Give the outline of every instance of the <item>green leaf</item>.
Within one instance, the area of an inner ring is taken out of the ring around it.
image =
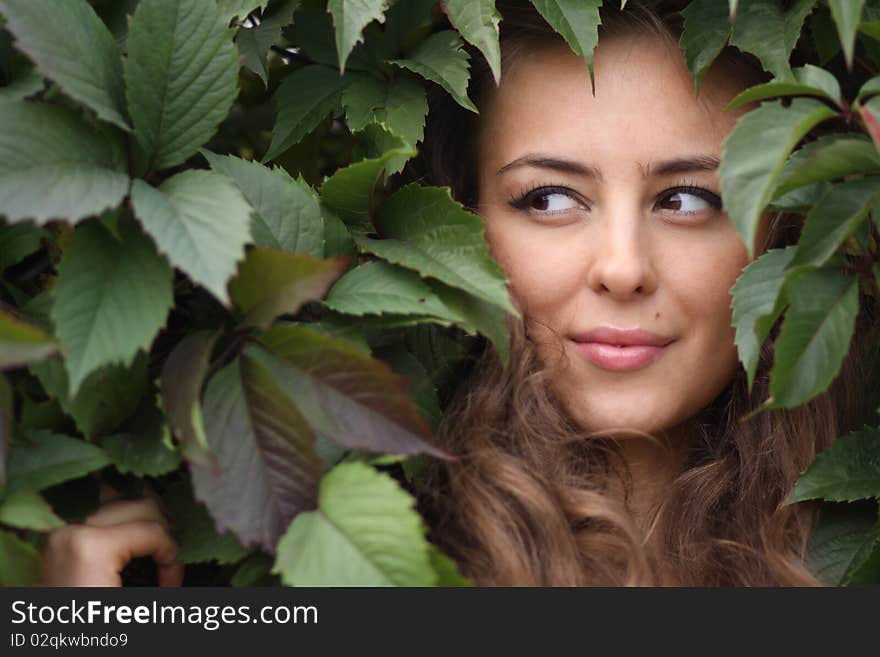
[[[821,506],[814,531],[811,536],[806,561],[809,570],[826,586],[843,586],[847,574],[858,561],[858,557],[872,537],[872,530],[877,520],[877,511],[876,504],[872,503],[840,504],[825,503]]]
[[[384,23],[384,13],[387,9],[387,0],[328,0],[328,10],[332,16],[335,28],[335,39],[339,69],[344,73],[346,60],[357,42],[361,41],[363,29],[374,20]]]
[[[499,39],[499,24],[502,18],[495,7],[495,0],[445,0],[443,7],[451,23],[465,40],[479,49],[485,57],[493,74],[496,84],[500,83],[501,71],[501,57]]]
[[[376,122],[389,132],[402,138],[409,146],[413,147],[422,140],[428,107],[425,89],[417,80],[404,76],[398,77],[389,84],[384,84],[369,76],[364,75],[358,77],[344,92],[342,101],[346,108],[346,117],[350,130],[357,131],[364,129],[370,122]]]
[[[64,349],[71,394],[75,395],[88,374],[103,365],[117,363],[129,366],[140,349],[148,349],[155,335],[164,324],[173,302],[172,287],[173,272],[164,260],[158,256],[149,240],[127,223],[124,242],[118,242],[99,222],[91,222],[78,227],[60,265],[57,283],[53,290],[54,301],[51,316]]]
[[[28,102],[0,103],[0,211],[12,223],[32,218],[39,225],[54,219],[78,220],[118,205],[128,192],[129,178],[124,172],[122,150],[117,142],[91,128],[74,112],[60,107]]]
[[[182,270],[195,282],[203,286],[224,303],[228,303],[226,284],[235,271],[237,262],[244,256],[244,246],[249,241],[251,208],[240,191],[229,178],[213,172],[198,170],[187,170],[168,179],[157,189],[140,180],[135,181],[132,188],[132,203],[135,215],[154,240],[160,252],[166,255],[172,264]]]
[[[410,70],[428,80],[439,84],[463,107],[476,113],[477,109],[467,95],[469,76],[469,56],[463,48],[463,42],[457,33],[451,29],[432,34],[404,59],[393,59],[390,63]]]
[[[736,329],[735,340],[740,360],[747,374],[748,386],[751,391],[759,361],[761,347],[773,325],[780,315],[785,304],[779,302],[787,273],[786,268],[794,255],[796,245],[787,248],[770,250],[748,265],[743,271],[730,291],[732,298],[732,322]]]
[[[429,556],[433,568],[438,577],[435,586],[440,587],[469,587],[474,586],[468,579],[461,575],[455,562],[441,552],[432,544],[429,549]]]
[[[331,285],[340,275],[347,265],[347,260],[324,260],[305,254],[296,254],[258,247],[251,250],[239,268],[237,276],[230,281],[229,287],[231,296],[236,306],[246,315],[240,327],[268,327],[275,318],[283,314],[295,314],[305,302],[322,299]]]
[[[867,537],[864,543],[856,554],[843,579],[843,585],[848,587],[861,586],[868,586],[877,587],[880,582],[880,522]]]
[[[349,261],[354,261],[357,256],[357,251],[350,234],[345,224],[328,208],[324,207],[322,210],[322,215],[324,222],[324,258],[337,258],[344,257],[349,259]]]
[[[684,28],[678,45],[684,52],[688,68],[695,81],[696,89],[699,93],[700,86],[711,65],[726,45],[730,34],[730,26],[727,8],[717,0],[693,0],[681,13],[684,19]]]
[[[7,495],[0,503],[0,523],[13,527],[44,532],[63,526],[65,522],[56,515],[49,504],[38,493],[30,491],[23,491]]]
[[[374,189],[389,161],[400,155],[408,156],[414,153],[410,149],[401,147],[391,149],[378,158],[363,160],[338,170],[325,181],[320,191],[321,200],[328,207],[351,229],[360,232],[373,232],[373,227],[371,218],[373,193]]]
[[[426,281],[416,272],[381,261],[374,261],[360,266],[345,274],[332,288],[325,302],[326,306],[337,312],[360,316],[374,314],[411,315],[422,321],[431,321],[444,325],[456,325],[470,333],[481,333],[492,341],[505,361],[509,350],[508,339],[501,312],[495,307],[480,301],[467,293],[434,281]]]
[[[376,357],[389,364],[395,373],[404,377],[410,381],[408,391],[416,405],[421,416],[426,420],[434,431],[442,419],[442,414],[437,390],[428,372],[418,359],[400,344],[396,344],[385,348],[380,348],[373,351]],[[396,457],[402,460],[405,457]]]
[[[833,186],[827,195],[807,214],[799,241],[797,250],[790,266],[803,265],[822,266],[858,228],[865,219],[880,195],[880,177],[869,177],[863,179],[844,182]]]
[[[194,499],[190,483],[185,479],[176,482],[166,489],[162,497],[164,506],[173,520],[173,533],[180,547],[175,559],[185,564],[212,562],[220,564],[231,564],[241,560],[248,552],[231,532],[220,533],[216,531],[214,522],[205,507]]]
[[[294,586],[431,586],[437,579],[429,557],[429,545],[424,537],[424,525],[414,506],[414,500],[391,478],[362,463],[344,463],[335,468],[321,480],[318,510],[301,514],[295,519],[279,543],[274,572],[280,573],[284,584]]]
[[[802,404],[825,390],[838,373],[853,334],[858,310],[858,279],[830,268],[803,272],[785,285],[790,304],[775,346],[775,360],[771,375],[771,408],[790,408]]]
[[[585,58],[590,74],[591,80],[594,84],[593,57],[593,52],[598,42],[598,27],[601,23],[599,11],[603,0],[532,0],[532,4],[554,30],[564,38],[574,52]]]
[[[145,401],[135,416],[123,427],[122,432],[106,437],[102,440],[102,448],[120,473],[131,473],[138,477],[156,477],[173,471],[181,464],[180,454],[167,447],[170,442],[170,432],[166,419],[152,401]]]
[[[802,26],[807,15],[812,11],[815,0],[794,0],[788,9],[783,9],[778,0],[742,0],[731,28],[730,44],[740,49],[757,56],[764,68],[778,78],[785,79],[793,78],[789,63],[789,57],[800,36]]]
[[[148,358],[144,352],[139,352],[130,367],[114,365],[99,368],[86,377],[75,396],[69,394],[68,378],[63,364],[58,358],[30,367],[31,372],[37,377],[48,395],[59,402],[65,413],[74,419],[78,429],[89,439],[112,432],[136,410],[148,387]]]
[[[860,88],[856,100],[861,102],[874,95],[880,94],[880,76],[875,76],[866,81]]]
[[[0,530],[0,586],[35,586],[39,584],[42,565],[42,561],[39,552],[31,545],[21,540],[9,532]]]
[[[58,351],[58,343],[49,335],[39,328],[23,322],[0,308],[0,370],[14,368],[32,362],[44,360]]]
[[[7,461],[11,447],[15,425],[13,391],[5,377],[0,374],[0,491],[6,486],[8,473]]]
[[[859,107],[859,113],[864,122],[867,129],[876,147],[880,148],[880,121],[877,120],[880,115],[880,97],[875,96],[870,99]]]
[[[110,462],[107,455],[99,448],[82,440],[46,431],[34,431],[29,434],[30,441],[13,443],[9,462],[6,495],[23,491],[37,491],[87,474],[104,467]]]
[[[792,494],[791,502],[798,502],[817,498],[839,502],[871,498],[880,498],[880,429],[866,427],[860,431],[856,431],[836,439],[830,448],[819,454],[798,481]]]
[[[848,69],[852,70],[855,46],[855,40],[865,0],[828,0],[831,13],[837,28]]]
[[[160,380],[160,390],[162,405],[171,426],[181,446],[181,450],[188,461],[206,465],[213,464],[213,459],[204,430],[201,399],[203,384],[208,371],[212,351],[218,332],[200,331],[189,335],[179,342],[164,363]]]
[[[858,174],[880,174],[880,155],[870,140],[862,136],[834,134],[819,138],[793,153],[782,172],[774,193],[777,198],[794,189],[820,182],[835,180]]]
[[[85,0],[70,0],[60,3],[55,0],[0,0],[0,12],[5,16],[8,28],[16,38],[16,46],[34,62],[42,74],[57,83],[64,92],[96,112],[99,117],[116,125],[124,130],[131,130],[125,115],[124,92],[120,51],[109,30]],[[14,125],[1,120],[0,125]]]
[[[390,239],[377,240],[365,238],[356,238],[360,247],[389,261],[417,271],[423,276],[437,279],[448,285],[468,292],[518,317],[518,312],[511,302],[501,268],[491,256],[484,235],[484,224],[480,218],[467,211],[452,198],[448,188],[424,187],[412,184],[401,189],[388,199],[383,206],[381,222],[382,233]]]
[[[265,367],[247,354],[220,371],[209,381],[204,400],[205,428],[209,446],[216,456],[217,468],[213,470],[191,463],[192,480],[196,497],[207,505],[219,531],[232,530],[244,546],[256,544],[270,553],[293,517],[302,511],[316,507],[318,486],[323,466],[315,450],[315,437],[311,428]]]
[[[803,136],[819,123],[835,115],[834,111],[822,103],[812,99],[796,98],[789,107],[783,107],[781,103],[767,103],[741,117],[725,141],[719,173],[725,208],[747,248],[749,256],[753,258],[756,228],[762,212],[772,197],[776,182],[790,153]]]
[[[278,109],[278,113],[272,135],[272,141],[263,159],[264,162],[272,160],[297,143],[320,123],[328,114],[339,106],[344,88],[349,81],[335,69],[324,65],[312,64],[296,70],[285,77],[276,91],[273,99]]]
[[[0,226],[0,271],[17,264],[40,249],[43,240],[49,238],[49,234],[45,229],[40,228],[29,222],[22,222],[6,226]]]
[[[44,89],[45,83],[44,78],[32,71],[14,79],[7,84],[0,86],[0,101],[12,102],[24,100],[33,96]]]
[[[241,54],[242,64],[257,74],[267,87],[269,71],[267,58],[270,48],[281,41],[282,28],[290,23],[294,12],[299,4],[299,0],[279,0],[268,5],[261,15],[259,25],[250,27],[242,26],[236,36],[236,43]]]
[[[217,0],[217,4],[220,14],[224,21],[224,25],[228,25],[232,20],[237,18],[243,22],[251,13],[263,8],[268,4],[268,0]]]
[[[202,150],[212,169],[232,179],[255,211],[251,232],[254,243],[258,246],[274,248],[320,256],[324,250],[324,223],[316,193],[302,178],[295,180],[282,168],[269,168],[256,162],[244,160],[230,155],[223,156]]]
[[[738,95],[727,104],[727,111],[747,104],[769,98],[785,96],[814,96],[831,101],[839,106],[844,106],[839,83],[832,74],[821,68],[809,64],[793,70],[794,81],[786,79],[772,81],[751,87]]]
[[[231,587],[280,586],[280,581],[270,573],[273,565],[273,559],[264,553],[260,552],[254,552],[247,557],[240,565],[229,581]]]
[[[130,21],[124,70],[128,105],[138,140],[148,154],[153,168],[162,169],[180,164],[194,154],[214,133],[227,114],[238,92],[238,53],[226,24],[215,3],[201,0],[142,0]]]
[[[255,349],[249,351],[250,357],[260,362],[271,374],[289,399],[293,400],[314,430],[343,447],[380,453],[403,454],[427,453],[442,458],[446,453],[430,444],[431,430],[418,414],[399,377],[393,374],[386,364],[374,359],[346,340],[333,338],[303,326],[277,325],[260,336],[260,341],[271,353]]]
[[[819,57],[819,64],[824,66],[841,52],[841,48],[835,24],[831,17],[830,12],[821,7],[811,15],[809,21],[811,37],[814,48]]]

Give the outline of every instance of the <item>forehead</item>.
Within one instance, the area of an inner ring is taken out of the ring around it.
[[[520,56],[505,73],[481,115],[481,160],[495,164],[512,159],[529,150],[550,150],[584,159],[586,152],[647,160],[693,150],[720,155],[721,143],[743,110],[724,112],[724,106],[744,86],[739,81],[714,70],[704,79],[699,98],[678,47],[652,35],[607,38],[597,47],[594,66],[596,90],[593,96],[586,63],[566,47],[545,47]]]

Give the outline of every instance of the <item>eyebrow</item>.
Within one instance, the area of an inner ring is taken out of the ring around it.
[[[499,175],[516,167],[532,167],[551,170],[559,172],[584,176],[602,180],[601,172],[595,167],[577,161],[554,157],[542,154],[526,154],[501,167],[495,174]],[[698,154],[679,158],[638,165],[645,178],[681,173],[686,173],[702,171],[716,171],[720,163],[719,158],[711,155]]]

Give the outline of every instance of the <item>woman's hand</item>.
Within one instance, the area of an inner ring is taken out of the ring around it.
[[[157,565],[159,586],[180,586],[183,578],[183,565],[174,560],[179,548],[169,533],[168,523],[155,499],[146,497],[136,500],[118,500],[104,504],[82,524],[72,524],[56,530],[49,535],[44,550],[43,584],[47,586],[122,586],[121,570],[135,557],[152,556]]]

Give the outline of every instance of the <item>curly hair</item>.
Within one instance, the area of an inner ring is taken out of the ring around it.
[[[636,523],[628,504],[632,494],[632,476],[617,440],[603,435],[587,435],[570,417],[550,386],[550,370],[527,335],[528,317],[507,319],[511,335],[511,360],[506,369],[488,345],[448,407],[438,433],[443,445],[461,458],[456,462],[431,464],[419,504],[431,527],[431,539],[458,561],[463,573],[480,585],[817,585],[818,581],[805,565],[805,555],[815,519],[815,503],[785,504],[796,479],[818,453],[869,415],[863,387],[877,340],[873,306],[863,302],[852,350],[829,390],[798,408],[771,410],[740,420],[768,396],[772,348],[779,329],[778,322],[763,346],[751,395],[743,366],[716,399],[693,418],[695,439],[684,450],[682,466],[653,506],[647,526]],[[479,118],[462,110],[444,94],[433,95],[421,162],[422,178],[433,184],[450,186],[456,199],[473,210],[478,197],[476,165]],[[630,1],[624,12],[609,8],[603,12],[602,35],[617,33],[658,36],[677,44],[681,30],[680,3]],[[499,4],[501,16],[502,71],[509,71],[523,54],[545,46],[566,46],[535,11],[521,3]],[[780,248],[797,242],[802,219],[786,213],[772,217],[764,248]],[[764,78],[749,56],[726,48],[715,65],[727,67],[748,86]],[[470,89],[478,105],[493,91],[491,74],[475,53]]]

